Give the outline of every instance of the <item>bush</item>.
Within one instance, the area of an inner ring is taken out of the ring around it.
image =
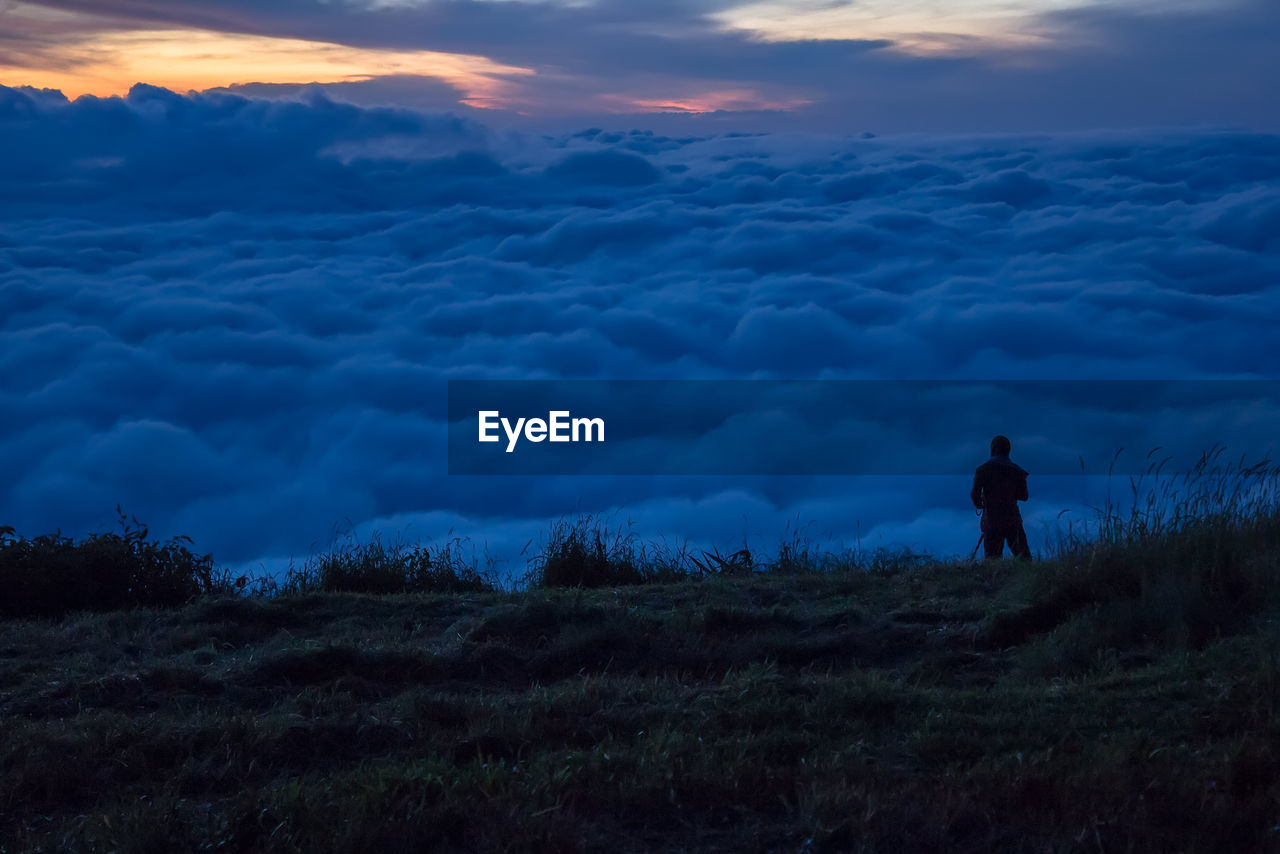
[[[76,610],[105,611],[137,606],[177,606],[202,593],[225,592],[233,588],[226,578],[214,574],[211,555],[196,555],[188,549],[190,538],[178,536],[164,543],[148,539],[148,528],[118,510],[122,533],[94,534],[78,542],[56,533],[29,539],[16,535],[12,528],[0,528],[0,588],[5,592],[0,601],[0,615],[11,617],[57,617]]]

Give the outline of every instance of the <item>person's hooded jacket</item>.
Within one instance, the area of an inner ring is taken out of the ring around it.
[[[1017,501],[1028,501],[1027,477],[1029,473],[1010,460],[1009,455],[993,454],[990,459],[977,468],[970,496],[975,507],[983,511],[983,527],[1022,523]]]

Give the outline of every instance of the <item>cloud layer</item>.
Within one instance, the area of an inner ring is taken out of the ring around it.
[[[0,88],[0,465],[6,473],[0,520],[25,532],[82,532],[110,525],[117,502],[164,533],[187,533],[226,562],[305,554],[338,524],[406,526],[423,538],[453,530],[517,547],[550,516],[625,507],[643,533],[726,539],[773,532],[797,517],[844,542],[860,536],[968,551],[967,485],[943,478],[447,477],[444,382],[451,378],[1126,378],[1275,377],[1280,306],[1280,136],[1236,132],[898,139],[736,134],[675,138],[638,130],[537,137],[500,133],[459,118],[328,102],[266,101],[223,95],[184,97],[142,86],[125,99],[67,101],[53,94]],[[1081,497],[1042,480],[1035,512],[1047,520]]]

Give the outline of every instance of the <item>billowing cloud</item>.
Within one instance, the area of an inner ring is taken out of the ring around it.
[[[312,92],[305,101],[265,101],[223,94],[184,97],[142,86],[127,98],[67,100],[55,94],[0,88],[0,465],[6,473],[0,520],[25,532],[81,532],[110,526],[117,502],[164,533],[186,533],[227,562],[305,554],[338,524],[405,527],[422,538],[462,532],[515,552],[549,518],[580,511],[632,516],[640,533],[725,542],[773,535],[797,517],[836,543],[899,541],[966,553],[972,543],[966,484],[942,477],[448,477],[445,468],[445,382],[460,378],[1154,378],[1274,376],[1280,291],[1280,136],[1238,132],[871,138],[800,134],[683,136],[598,130],[544,137],[501,132],[452,116],[338,104]],[[1033,479],[1035,521],[1082,504],[1076,485]],[[979,462],[989,436],[955,437]],[[1004,430],[1014,414],[994,413],[989,432]]]

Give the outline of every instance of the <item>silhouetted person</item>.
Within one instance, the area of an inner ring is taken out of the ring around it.
[[[976,469],[971,495],[974,506],[982,511],[981,528],[985,545],[985,557],[989,559],[1002,557],[1004,542],[1008,542],[1011,553],[1020,558],[1029,560],[1031,556],[1017,502],[1028,500],[1027,479],[1028,473],[1010,460],[1011,442],[1006,436],[998,435],[990,441],[991,458]]]

